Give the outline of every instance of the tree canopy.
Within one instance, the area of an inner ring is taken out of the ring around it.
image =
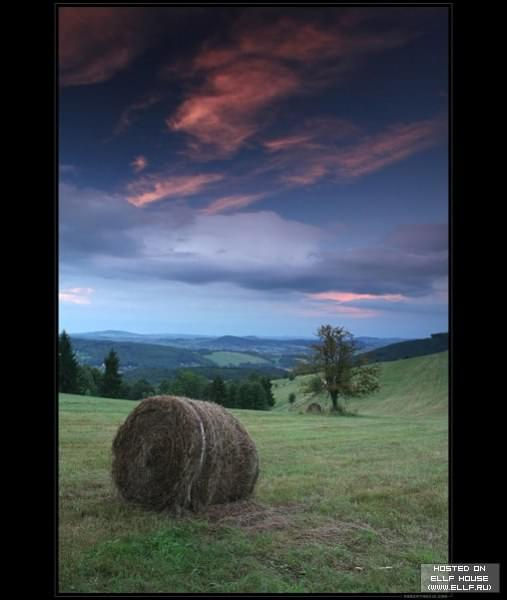
[[[357,345],[352,334],[342,327],[334,327],[328,324],[320,327],[316,333],[320,339],[319,343],[312,345],[315,354],[305,369],[318,374],[309,380],[306,391],[315,395],[325,390],[329,395],[332,402],[332,410],[342,414],[346,411],[344,404],[340,402],[340,398],[365,396],[379,389],[379,369],[377,365],[368,365],[365,360],[357,357]]]

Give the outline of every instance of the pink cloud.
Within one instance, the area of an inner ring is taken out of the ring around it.
[[[265,194],[245,194],[241,195],[231,195],[217,199],[205,208],[201,210],[202,213],[207,214],[217,214],[245,207],[257,202],[265,196]]]
[[[435,119],[407,124],[394,125],[378,135],[370,136],[359,143],[339,153],[333,160],[336,164],[339,174],[347,178],[356,178],[381,169],[406,158],[433,145],[438,141],[439,124]]]
[[[280,152],[293,149],[316,150],[325,148],[327,144],[331,145],[344,139],[357,138],[362,132],[360,128],[350,121],[337,118],[333,116],[323,115],[325,116],[314,117],[306,119],[303,123],[299,124],[297,133],[291,133],[263,141],[264,147],[270,152]]]
[[[322,178],[327,172],[327,168],[325,164],[313,164],[305,168],[297,174],[288,174],[282,176],[282,180],[290,185],[303,186],[311,184]]]
[[[136,173],[140,172],[144,170],[148,164],[147,160],[144,156],[140,155],[141,156],[138,156],[130,163],[133,169]]]
[[[126,7],[117,8],[109,7],[81,7],[62,7],[58,8],[60,84],[64,86],[86,85],[107,81],[118,72],[127,67],[144,48],[147,40],[140,18],[144,13],[138,9]]]
[[[343,306],[339,305],[337,306],[332,306],[331,310],[327,309],[327,311],[337,314],[341,314],[352,317],[357,318],[368,318],[378,316],[381,314],[381,311],[371,309],[367,309],[355,307]]]
[[[128,202],[139,207],[165,199],[184,197],[196,194],[204,189],[210,184],[223,179],[223,174],[210,174],[190,175],[175,175],[167,176],[162,178],[153,176],[149,177],[145,177],[128,185],[127,190],[130,194],[127,198]]]
[[[349,292],[330,291],[326,292],[308,294],[308,297],[315,300],[331,301],[341,303],[365,300],[380,300],[390,302],[398,302],[406,300],[407,298],[400,294],[361,294]]]
[[[304,135],[291,135],[274,139],[268,140],[264,142],[264,146],[268,151],[272,152],[276,152],[286,150],[295,147],[300,147],[303,143],[306,148],[311,141],[314,136],[308,134]]]
[[[193,69],[197,71],[209,71],[221,67],[241,58],[242,54],[240,49],[236,44],[235,46],[216,48],[210,48],[205,46],[202,51],[198,53],[193,62]]]
[[[293,18],[283,18],[270,25],[250,23],[237,24],[233,29],[231,43],[222,45],[205,45],[184,73],[204,77],[203,83],[191,92],[171,117],[166,122],[169,130],[185,132],[193,139],[193,153],[202,152],[202,146],[212,146],[218,154],[225,155],[235,152],[262,127],[262,110],[290,95],[329,83],[339,74],[356,65],[359,56],[404,44],[411,38],[411,34],[392,31],[372,34],[342,26],[338,23],[323,25],[299,21]],[[277,150],[276,141],[265,143],[269,150]],[[334,59],[334,64],[319,68],[330,59]],[[286,140],[289,145],[295,140]]]
[[[302,308],[298,308],[290,312],[294,312],[298,315],[310,317],[324,317],[331,314],[341,315],[353,318],[369,318],[378,316],[382,313],[377,310],[337,305],[327,305],[322,307]]]
[[[299,186],[311,185],[326,176],[341,180],[350,180],[364,176],[401,161],[438,143],[442,139],[443,122],[438,118],[418,122],[394,124],[381,132],[368,135],[361,132],[351,124],[335,125],[333,129],[324,127],[316,128],[312,134],[289,135],[265,142],[264,145],[271,155],[265,168],[269,170],[275,169],[281,171],[280,180],[290,185]],[[305,125],[303,129],[312,129]],[[344,138],[351,138],[344,143]]]
[[[93,288],[72,288],[60,291],[59,293],[59,301],[77,304],[90,304],[90,300],[89,296],[95,291]]]
[[[251,31],[247,30],[242,34],[239,45],[242,52],[270,55],[282,59],[294,61],[319,61],[325,58],[338,55],[343,49],[343,42],[339,35],[331,30],[326,31],[311,23],[299,23],[292,19],[285,18],[261,30]]]
[[[205,47],[194,61],[195,68],[217,68],[245,56],[261,56],[283,61],[310,64],[338,57],[344,62],[356,55],[365,54],[402,45],[412,39],[413,34],[407,31],[393,30],[374,33],[363,31],[357,27],[359,21],[355,21],[353,28],[343,22],[332,22],[325,25],[315,22],[303,22],[293,18],[284,17],[269,25],[252,25],[251,21],[247,25],[237,26],[233,34],[234,40],[229,46],[217,47]]]
[[[337,22],[326,26],[315,23],[302,23],[290,18],[284,18],[279,21],[261,30],[246,30],[240,37],[239,47],[243,53],[266,54],[283,60],[300,62],[310,64],[332,58],[339,58],[343,61],[349,60],[358,55],[365,54],[405,44],[413,35],[407,32],[393,31],[372,34],[358,29],[345,28]]]
[[[255,118],[260,110],[266,107],[274,101],[295,91],[300,83],[296,74],[282,65],[264,59],[245,59],[208,74],[204,85],[185,100],[172,117],[167,120],[167,126],[174,131],[182,131],[190,135],[200,144],[215,147],[220,154],[230,154],[236,150],[258,130],[258,125]]]
[[[306,119],[298,128],[298,132],[281,136],[263,141],[263,145],[269,153],[281,157],[274,160],[282,163],[284,155],[305,156],[305,161],[307,156],[330,153],[335,148],[337,143],[349,139],[356,139],[361,134],[361,130],[352,122],[327,116]]]

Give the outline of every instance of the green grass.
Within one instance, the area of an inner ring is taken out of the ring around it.
[[[431,401],[428,392],[445,386],[442,357],[410,369],[409,361],[384,371],[386,389],[377,395],[377,400],[362,400],[361,417],[310,416],[284,410],[265,412],[233,410],[255,440],[260,454],[261,472],[254,501],[278,510],[290,526],[263,530],[213,524],[202,517],[179,519],[144,511],[117,498],[110,479],[111,443],[118,426],[137,403],[69,395],[60,395],[60,537],[59,552],[60,592],[110,593],[150,592],[181,593],[187,592],[220,593],[419,592],[419,564],[447,561],[447,421],[441,396]],[[419,380],[405,381],[403,369]]]
[[[389,362],[380,363],[380,391],[363,399],[356,399],[346,403],[361,414],[376,415],[397,415],[406,417],[445,416],[448,411],[448,351],[427,356]],[[300,376],[292,381],[286,379],[274,380],[275,411],[303,411],[312,402],[317,401],[324,407],[329,407],[329,399],[325,393],[315,398],[303,393],[304,383],[312,376]],[[291,407],[288,401],[290,393],[296,393],[296,402]]]
[[[261,357],[246,353],[238,352],[216,351],[204,356],[206,358],[211,360],[219,366],[238,366],[244,364],[270,364],[269,361]]]

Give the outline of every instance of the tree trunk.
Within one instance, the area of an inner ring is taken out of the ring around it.
[[[340,414],[344,413],[343,407],[338,403],[338,392],[336,391],[329,391],[330,394],[332,402],[332,412],[336,412]]]

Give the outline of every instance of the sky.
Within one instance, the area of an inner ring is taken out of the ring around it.
[[[421,338],[448,329],[448,9],[444,7],[120,7],[58,7],[59,295],[59,327],[71,333],[111,329],[136,332],[311,337],[322,323],[343,326],[357,336]]]

